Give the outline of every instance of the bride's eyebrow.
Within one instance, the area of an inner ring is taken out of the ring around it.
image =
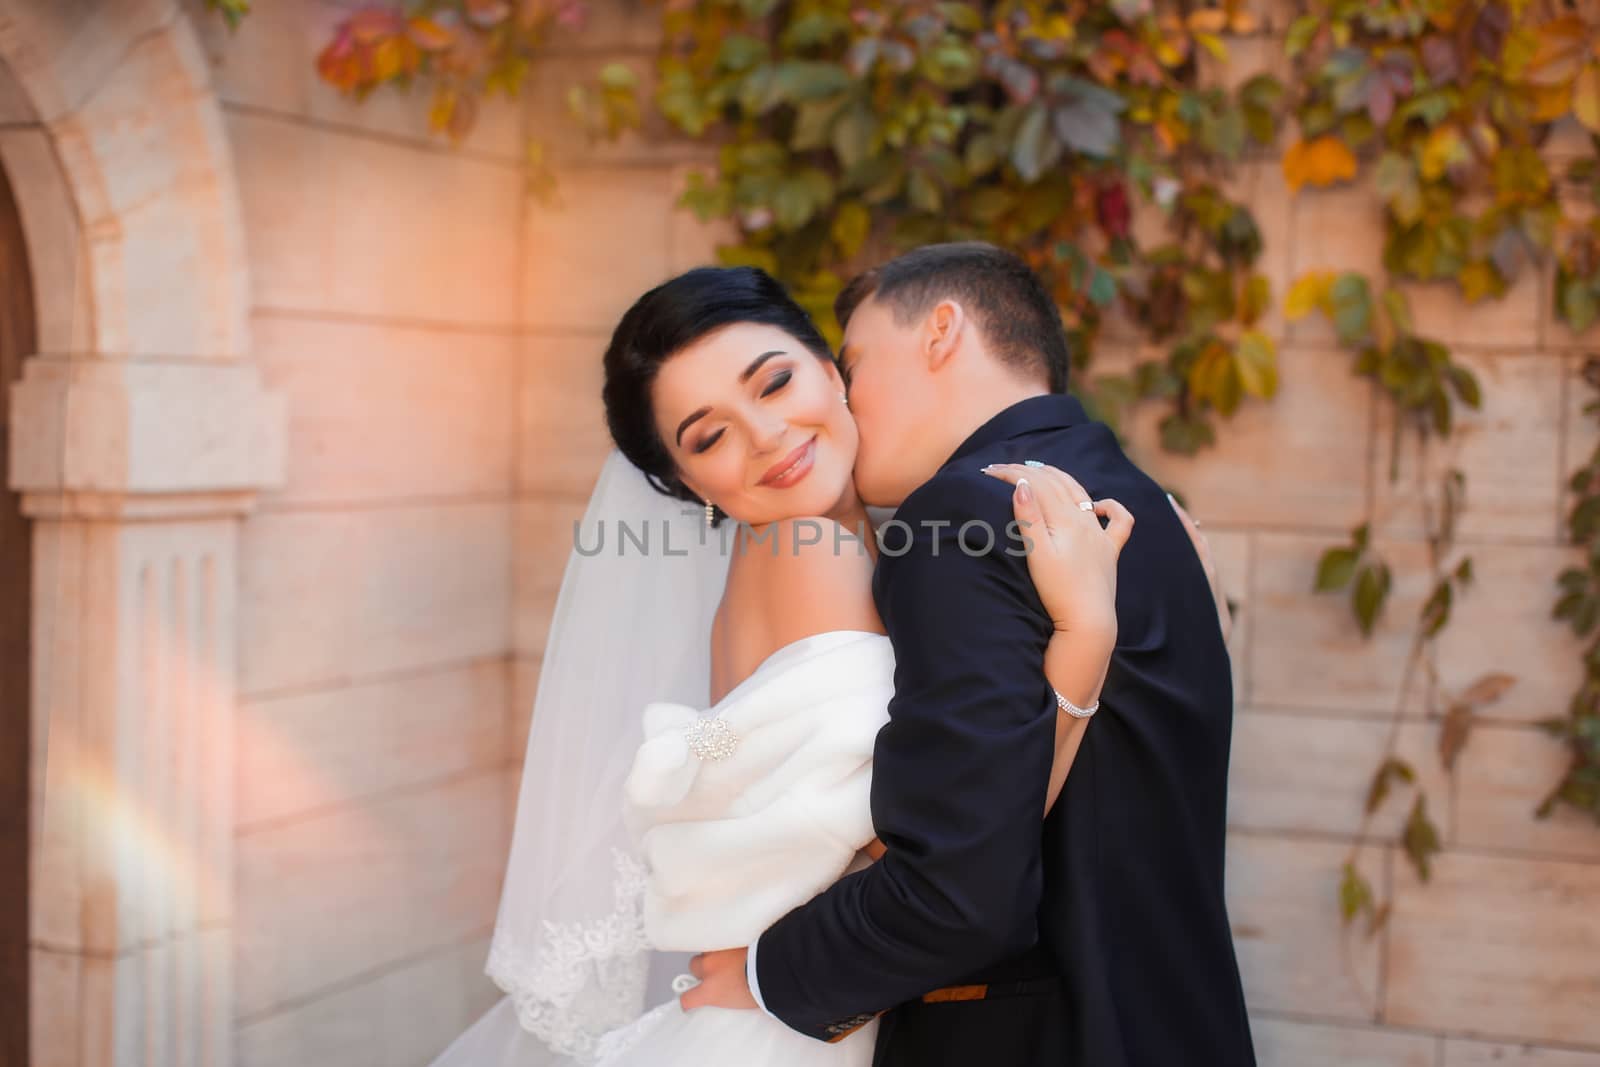
[[[744,383],[749,381],[766,361],[774,357],[787,354],[779,349],[765,352],[752,361],[740,375],[740,382]]]
[[[740,382],[744,383],[749,381],[759,370],[762,365],[771,358],[786,354],[784,350],[772,350],[763,353],[750,363],[740,375]],[[675,444],[681,445],[682,436],[687,428],[695,422],[710,413],[710,407],[702,407],[693,412],[682,421],[677,428],[675,436]]]

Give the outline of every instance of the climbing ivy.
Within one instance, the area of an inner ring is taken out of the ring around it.
[[[1430,475],[1462,412],[1482,405],[1480,383],[1443,343],[1415,328],[1406,293],[1415,284],[1452,285],[1467,304],[1501,297],[1524,273],[1555,260],[1554,313],[1576,331],[1600,318],[1600,12],[1513,0],[1302,0],[1282,36],[1290,78],[1261,73],[1227,91],[1203,75],[1228,60],[1230,40],[1263,29],[1239,0],[1203,7],[1160,0],[985,0],[676,0],[660,4],[661,40],[649,102],[630,66],[609,62],[567,93],[570,115],[596,138],[639,126],[648,107],[685,137],[714,144],[717,166],[691,176],[681,202],[703,218],[731,221],[737,239],[719,251],[724,262],[758,264],[782,279],[836,337],[830,304],[844,277],[898,249],[935,241],[981,237],[1018,251],[1052,289],[1073,339],[1077,389],[1113,425],[1136,403],[1161,405],[1161,445],[1188,454],[1214,443],[1220,421],[1278,390],[1277,345],[1262,323],[1276,296],[1256,268],[1263,239],[1232,178],[1242,159],[1276,154],[1291,190],[1369,179],[1380,203],[1370,223],[1384,232],[1381,273],[1312,269],[1281,300],[1287,319],[1325,315],[1357,374],[1372,380],[1392,410],[1391,481],[1400,480],[1402,454],[1417,455],[1416,483],[1401,495],[1422,508],[1430,592],[1418,615],[1387,749],[1369,784],[1365,818],[1339,893],[1343,915],[1379,926],[1387,909],[1356,869],[1372,816],[1399,791],[1412,805],[1398,842],[1423,879],[1440,844],[1416,768],[1396,754],[1394,739],[1417,680],[1441,729],[1440,758],[1448,768],[1468,741],[1477,710],[1501,697],[1514,680],[1489,674],[1452,693],[1434,676],[1429,651],[1472,583],[1472,559],[1458,551],[1453,534],[1468,488],[1460,471]],[[317,61],[324,79],[358,97],[384,84],[427,83],[433,128],[458,139],[470,129],[483,95],[518,93],[542,46],[564,34],[581,41],[589,6],[579,0],[415,0],[371,4],[345,19]],[[1347,596],[1356,627],[1369,636],[1385,614],[1396,576],[1381,550],[1383,516],[1374,514],[1321,558],[1314,587]],[[1587,676],[1567,715],[1546,724],[1573,752],[1573,765],[1538,813],[1563,803],[1600,815],[1600,638],[1586,652]],[[1587,563],[1563,573],[1556,616],[1587,638],[1600,620],[1600,454],[1575,475],[1571,532]],[[1154,356],[1119,374],[1094,368],[1096,340],[1113,316],[1143,333]],[[547,197],[556,182],[539,140],[529,144],[530,183]],[[1587,134],[1563,172],[1546,144],[1562,128]],[[235,19],[247,0],[207,0]]]

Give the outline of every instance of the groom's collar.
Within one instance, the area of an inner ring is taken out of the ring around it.
[[[1081,404],[1076,398],[1065,394],[1045,394],[1027,398],[1004,409],[989,419],[968,437],[946,461],[946,466],[988,445],[1033,431],[1067,427],[1089,421]]]

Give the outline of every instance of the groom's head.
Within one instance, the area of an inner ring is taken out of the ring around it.
[[[861,439],[854,473],[858,491],[869,505],[896,506],[941,466],[966,437],[999,411],[1031,395],[1065,391],[1070,351],[1056,305],[1037,278],[1018,257],[986,243],[964,242],[924,246],[857,276],[840,294],[834,307],[845,336],[838,356]]]

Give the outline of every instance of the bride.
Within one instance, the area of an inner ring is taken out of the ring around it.
[[[510,858],[487,971],[507,995],[435,1060],[435,1067],[760,1065],[865,1067],[873,1059],[873,1024],[830,1044],[804,1037],[763,1012],[680,1008],[688,953],[748,945],[768,926],[879,850],[871,823],[869,792],[873,742],[894,691],[893,651],[874,610],[871,582],[880,544],[851,480],[858,439],[840,372],[810,319],[772,278],[753,268],[700,268],[645,293],[620,321],[605,357],[607,423],[619,450],[608,458],[576,536],[557,604],[533,716]],[[1110,499],[1079,510],[1087,495],[1066,473],[1042,467],[988,471],[1013,484],[1017,526],[993,533],[991,551],[1024,552],[1043,608],[1057,625],[1039,668],[1051,686],[1078,710],[1094,708],[1116,634],[1107,632],[1118,555],[1132,528],[1132,516]],[[1045,814],[1058,795],[1089,719],[1061,714]],[[1210,555],[1185,517],[1209,570]]]

